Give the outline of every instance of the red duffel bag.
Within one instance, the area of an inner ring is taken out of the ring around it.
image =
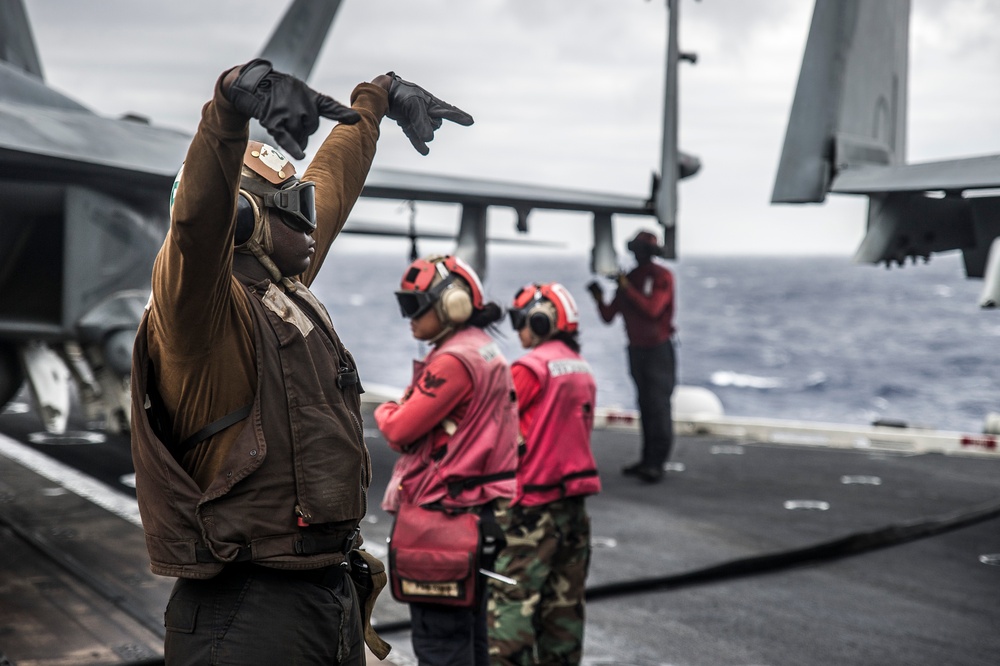
[[[479,514],[475,512],[451,512],[403,504],[398,510],[389,543],[389,565],[392,595],[398,601],[405,603],[434,603],[465,608],[477,608],[479,599],[478,579],[480,542]]]

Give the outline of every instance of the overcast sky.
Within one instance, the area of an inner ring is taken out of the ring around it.
[[[375,165],[647,196],[652,172],[658,168],[667,8],[661,0],[344,0],[310,83],[345,103],[354,84],[391,69],[473,114],[477,122],[472,128],[444,127],[426,157],[419,156],[390,121],[385,121]],[[770,206],[769,199],[812,9],[808,0],[682,0],[680,47],[699,53],[697,66],[681,66],[680,146],[703,159],[702,173],[680,184],[679,253],[852,254],[863,236],[865,203],[859,198],[835,197],[823,206]],[[173,0],[169,2],[25,0],[49,83],[103,115],[144,114],[156,124],[192,131],[220,71],[256,56],[287,4],[270,0]],[[908,161],[916,161],[1000,152],[1000,3],[989,0],[914,0],[911,26]],[[590,245],[590,226],[587,217],[534,214],[531,219],[534,238],[571,237],[572,243]],[[355,214],[367,220],[404,222],[407,214],[398,204],[360,204]],[[417,224],[457,229],[458,209],[423,205]],[[513,214],[491,211],[490,235],[513,236]],[[619,240],[652,222],[619,221]]]

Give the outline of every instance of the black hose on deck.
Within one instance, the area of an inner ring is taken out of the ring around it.
[[[585,599],[591,602],[620,596],[673,589],[765,573],[852,556],[948,532],[1000,516],[1000,502],[991,501],[966,510],[957,511],[939,517],[897,524],[868,531],[855,533],[801,548],[736,559],[682,573],[610,583],[586,588]],[[380,634],[389,634],[410,629],[410,621],[405,620],[376,625],[375,629]]]

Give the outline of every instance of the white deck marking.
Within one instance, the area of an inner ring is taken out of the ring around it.
[[[14,461],[87,500],[140,527],[141,523],[137,502],[134,498],[33,449],[7,436],[0,433],[0,454]]]

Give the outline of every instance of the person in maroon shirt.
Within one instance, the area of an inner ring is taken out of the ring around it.
[[[676,359],[672,337],[674,333],[673,318],[675,305],[674,278],[670,270],[652,258],[663,253],[657,237],[649,231],[640,231],[627,245],[639,265],[631,271],[617,275],[618,290],[610,303],[604,302],[602,289],[597,282],[590,282],[588,288],[605,323],[611,323],[617,314],[622,314],[629,343],[628,350],[631,374],[636,386],[642,429],[642,456],[639,461],[623,468],[623,473],[649,483],[662,481],[664,464],[669,457],[673,442],[673,424],[671,406],[672,393],[676,382]]]

